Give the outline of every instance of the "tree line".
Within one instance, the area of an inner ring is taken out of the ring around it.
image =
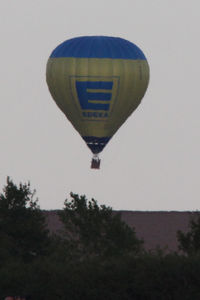
[[[197,212],[190,222],[189,231],[185,233],[178,230],[177,237],[180,251],[168,253],[161,249],[150,251],[145,250],[143,241],[137,237],[135,230],[122,221],[120,213],[113,213],[113,209],[104,205],[99,205],[95,199],[88,200],[86,196],[70,193],[70,199],[65,200],[63,209],[58,212],[59,217],[63,225],[62,233],[52,234],[48,231],[45,217],[40,207],[34,191],[31,190],[30,183],[21,183],[17,185],[8,177],[7,182],[0,196],[0,300],[10,295],[28,295],[29,299],[46,300],[156,300],[183,300],[200,299],[200,216]]]

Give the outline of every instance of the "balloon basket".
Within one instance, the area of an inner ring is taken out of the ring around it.
[[[94,155],[91,162],[91,169],[100,169],[100,164],[101,160],[99,159],[98,155]]]

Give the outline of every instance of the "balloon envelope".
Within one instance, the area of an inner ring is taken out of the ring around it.
[[[101,152],[110,139],[129,116],[138,106],[147,89],[149,78],[149,69],[147,61],[142,51],[134,44],[121,38],[102,36],[87,36],[85,37],[79,37],[68,40],[59,45],[51,54],[47,64],[47,70],[46,74],[47,82],[51,94],[56,103],[85,141],[94,154]]]

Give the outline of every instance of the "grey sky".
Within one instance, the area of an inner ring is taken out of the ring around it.
[[[200,193],[200,162],[199,158],[200,148],[199,132],[200,122],[199,114],[200,108],[199,86],[200,64],[198,57],[200,52],[200,20],[199,15],[200,7],[199,0],[125,0],[121,1],[111,0],[87,0],[83,1],[49,0],[23,0],[13,1],[7,0],[1,2],[0,17],[1,49],[0,88],[0,138],[1,142],[0,169],[0,189],[5,185],[7,174],[17,183],[30,180],[32,188],[36,188],[41,208],[48,209],[61,208],[65,199],[71,191],[97,199],[99,203],[109,205],[115,209],[132,210],[193,210],[200,209],[199,199]],[[150,67],[150,84],[142,103],[137,110],[118,131],[101,155],[102,162],[100,171],[90,170],[91,153],[81,138],[57,107],[49,94],[45,79],[46,62],[52,50],[60,43],[69,38],[81,35],[103,35],[118,36],[132,41],[142,49],[148,60]]]

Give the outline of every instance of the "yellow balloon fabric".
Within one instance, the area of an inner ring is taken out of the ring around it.
[[[121,38],[105,37],[79,37],[67,41],[63,43],[54,50],[48,61],[46,74],[47,82],[51,94],[56,103],[86,142],[93,153],[97,153],[101,152],[109,140],[137,107],[140,103],[144,95],[148,85],[149,77],[149,67],[146,58],[140,49],[133,44]]]

